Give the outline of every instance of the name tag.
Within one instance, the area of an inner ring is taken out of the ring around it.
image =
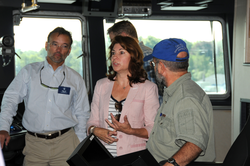
[[[67,87],[59,86],[58,91],[59,94],[63,94],[68,95],[70,94],[70,87]]]

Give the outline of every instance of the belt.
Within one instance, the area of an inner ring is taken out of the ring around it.
[[[69,131],[71,128],[66,128],[68,129],[61,130],[55,133],[51,134],[44,135],[42,134],[35,133],[28,131],[27,132],[31,135],[35,136],[36,137],[48,139],[52,139],[57,137]]]

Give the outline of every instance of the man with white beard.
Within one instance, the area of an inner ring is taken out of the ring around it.
[[[212,162],[215,158],[214,136],[213,119],[213,109],[209,98],[203,90],[195,82],[191,80],[191,75],[188,71],[189,62],[188,61],[190,55],[184,41],[180,39],[171,38],[160,41],[154,48],[152,55],[145,57],[144,62],[153,57],[151,64],[154,68],[157,80],[164,83],[166,87],[163,94],[163,103],[159,109],[155,119],[155,123],[147,144],[147,148],[160,164],[166,166],[184,166],[193,161],[203,161]]]

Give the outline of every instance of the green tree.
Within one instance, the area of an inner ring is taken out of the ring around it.
[[[66,65],[72,68],[77,71],[82,75],[82,57],[78,57],[83,54],[82,49],[82,45],[80,41],[74,41],[72,45],[71,52],[69,56],[67,58],[65,62]]]
[[[214,74],[214,67],[212,59],[213,55],[213,51],[212,44],[211,42],[202,41],[200,42],[201,41],[193,43],[193,44],[190,50],[189,48],[190,59],[189,63],[190,63],[189,67],[189,71],[191,72],[193,81],[197,81],[203,79],[209,76]]]
[[[44,60],[47,55],[47,50],[46,52],[45,48],[41,48],[41,50],[37,52],[38,51],[34,51],[28,50],[30,51],[24,51],[24,52],[19,49],[16,49],[16,53],[22,58],[20,59],[17,57],[15,58],[16,74],[25,66],[28,64],[35,62],[40,62]],[[82,67],[82,58],[76,58],[82,54],[82,48],[81,41],[73,41],[71,52],[69,56],[67,58],[65,62],[66,65],[72,68],[78,72],[82,75],[83,72]]]
[[[157,38],[152,36],[149,36],[146,38],[139,37],[139,41],[143,41],[144,45],[145,45],[153,49],[153,48],[156,44],[162,40],[162,39]]]

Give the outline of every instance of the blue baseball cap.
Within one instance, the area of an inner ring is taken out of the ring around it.
[[[161,41],[154,46],[153,52],[151,55],[145,56],[143,60],[146,61],[147,61],[153,58],[154,57],[158,59],[166,60],[167,61],[180,62],[187,61],[189,57],[189,54],[188,50],[186,46],[186,43],[181,39],[174,38],[170,38]],[[187,52],[187,54],[188,56],[183,58],[177,58],[177,55],[181,52]]]

